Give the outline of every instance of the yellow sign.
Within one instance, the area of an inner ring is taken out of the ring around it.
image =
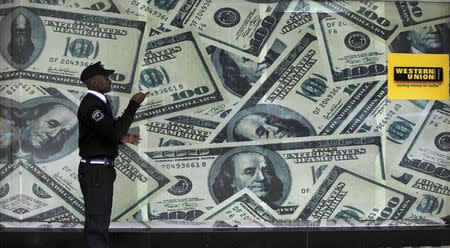
[[[449,54],[417,54],[395,53],[390,53],[388,56],[388,100],[449,100]]]

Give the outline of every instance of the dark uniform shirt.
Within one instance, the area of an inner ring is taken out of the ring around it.
[[[136,102],[131,100],[130,101],[122,116],[115,119],[109,106],[96,96],[94,94],[88,93],[81,102],[77,113],[79,124],[79,155],[84,158],[107,157],[113,159],[117,157],[118,153],[118,146],[120,143],[120,139],[127,133],[130,126],[133,121],[136,112],[140,105]]]

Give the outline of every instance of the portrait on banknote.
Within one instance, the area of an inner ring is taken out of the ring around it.
[[[430,194],[422,194],[420,198],[418,199],[418,203],[416,207],[416,211],[425,215],[437,215],[442,214],[440,213],[447,210],[444,209],[444,204],[445,200],[444,197],[432,195]]]
[[[141,71],[140,78],[140,86],[145,89],[146,88],[153,88],[161,85],[165,85],[169,84],[169,77],[166,70],[161,66],[159,69],[153,68],[148,68]]]
[[[402,53],[423,53],[444,54],[449,53],[450,49],[450,34],[449,29],[450,23],[440,23],[442,24],[437,24],[423,27],[415,28],[409,31],[402,32],[395,38],[391,44],[390,48],[393,52]]]
[[[62,157],[75,150],[77,146],[76,140],[78,136],[78,126],[76,114],[77,106],[70,102],[55,98],[51,99],[41,98],[37,98],[30,102],[23,103],[23,110],[21,118],[21,127],[22,125],[20,140],[22,151],[38,160],[43,161],[53,160]]]
[[[291,179],[289,170],[285,161],[280,158],[277,154],[270,150],[257,147],[238,147],[227,152],[218,158],[213,164],[209,173],[210,193],[217,202],[222,202],[241,190],[245,188],[250,189],[253,193],[270,206],[275,207],[280,205],[286,198],[291,186]]]
[[[5,60],[17,69],[25,68],[37,59],[43,47],[45,38],[45,33],[42,21],[34,14],[30,11],[24,8],[18,8],[13,11],[0,22],[0,27],[4,35],[0,38],[0,51]]]
[[[211,59],[215,68],[218,73],[221,80],[226,89],[230,92],[238,96],[243,96],[253,85],[261,76],[264,71],[270,66],[267,62],[261,63],[257,63],[250,60],[246,58],[232,53],[220,48],[216,48],[212,54]]]
[[[84,85],[78,78],[82,68],[99,60],[108,61],[117,72],[111,76],[113,90],[107,97],[114,115],[119,115],[127,103],[121,100],[133,91],[148,91],[151,96],[138,108],[132,130],[143,138],[139,146],[120,146],[115,165],[119,187],[115,188],[116,205],[112,208],[113,221],[197,221],[210,220],[245,221],[241,214],[230,217],[228,211],[251,213],[258,220],[266,212],[276,211],[275,218],[308,220],[327,219],[358,223],[369,220],[377,221],[448,216],[450,143],[448,100],[436,101],[411,98],[400,101],[388,99],[387,53],[423,53],[448,54],[450,50],[450,18],[447,1],[382,1],[172,0],[82,0],[0,0],[0,82],[0,169],[4,170],[0,192],[8,195],[0,197],[4,204],[1,214],[23,221],[43,221],[65,215],[60,220],[83,221],[83,202],[77,179],[77,105],[86,93]],[[23,196],[49,205],[18,214],[12,211],[27,202]],[[324,195],[319,185],[328,186]],[[22,184],[11,184],[20,179]]]
[[[20,110],[19,109],[19,104],[8,99],[0,97],[0,162],[9,162],[13,154],[16,153],[19,148],[19,122],[17,114]]]
[[[230,119],[227,131],[227,137],[228,141],[248,141],[264,139],[276,139],[294,137],[302,137],[316,135],[316,133],[309,121],[299,114],[285,107],[271,104],[260,104],[242,110]]]
[[[248,58],[236,54],[223,49],[212,46],[207,47],[208,54],[211,54],[211,60],[220,78],[222,83],[227,90],[233,94],[240,97],[244,96],[248,91],[261,77],[278,57],[285,48],[285,46],[279,41],[273,44],[261,62],[254,61]]]

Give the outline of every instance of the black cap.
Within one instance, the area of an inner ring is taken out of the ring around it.
[[[97,62],[97,63],[90,65],[83,70],[80,77],[80,80],[84,82],[85,81],[96,75],[103,75],[107,77],[115,72],[115,70],[109,70],[104,68],[100,61]]]

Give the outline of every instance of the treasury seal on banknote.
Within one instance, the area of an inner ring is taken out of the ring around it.
[[[450,132],[445,132],[438,134],[435,139],[435,144],[438,149],[442,151],[446,151],[446,152],[450,151]]]
[[[213,163],[209,172],[208,179],[208,184],[210,193],[215,201],[219,203],[227,199],[246,187],[262,200],[272,207],[280,206],[286,199],[290,192],[292,180],[287,163],[276,153],[268,149],[254,146],[233,148],[217,158]]]
[[[184,176],[180,175],[176,175],[175,178],[179,180],[175,185],[168,189],[168,192],[172,194],[173,195],[184,195],[188,193],[192,190],[192,181],[188,178]]]
[[[276,139],[294,137],[303,137],[316,135],[316,132],[312,125],[308,120],[298,113],[283,106],[271,104],[259,104],[254,106],[244,109],[239,112],[230,119],[227,129],[227,137],[228,141],[248,141],[264,139]]]
[[[355,31],[346,35],[344,41],[344,43],[348,49],[355,51],[361,51],[369,47],[370,43],[370,39],[368,35],[364,34],[363,32]]]
[[[240,22],[241,17],[238,11],[232,8],[226,7],[227,8],[222,8],[216,11],[214,15],[214,20],[219,26],[226,27],[232,27],[236,25]]]

